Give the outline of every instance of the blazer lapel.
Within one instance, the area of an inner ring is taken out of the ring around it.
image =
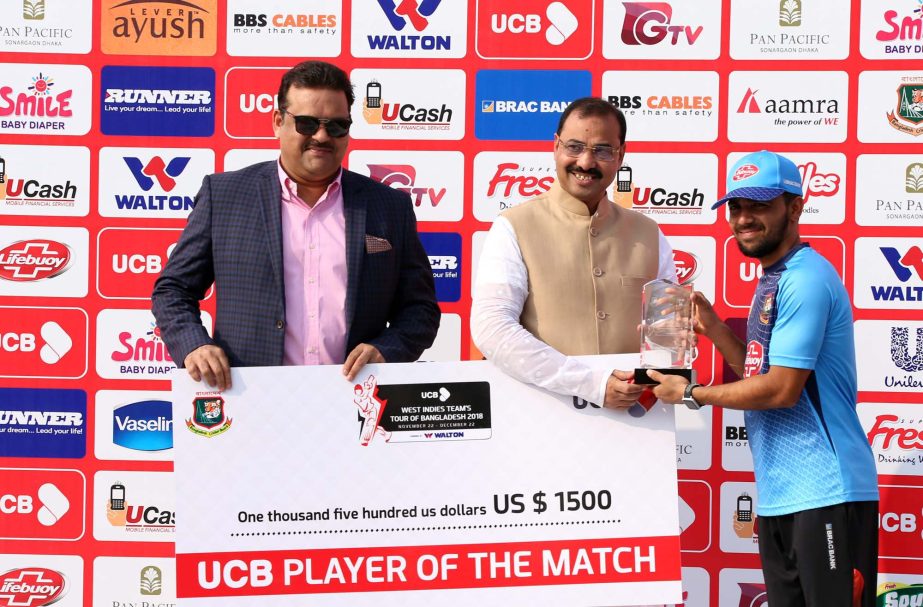
[[[367,205],[365,199],[361,192],[364,186],[361,180],[344,168],[341,182],[343,195],[346,237],[347,279],[347,287],[345,307],[346,316],[347,338],[350,332],[355,313],[363,258],[365,250],[366,218]]]
[[[269,250],[269,256],[275,280],[284,301],[284,289],[282,263],[281,204],[281,185],[278,178],[278,163],[274,161],[269,163],[257,183],[257,199],[261,205],[263,219],[265,224],[266,240]]]

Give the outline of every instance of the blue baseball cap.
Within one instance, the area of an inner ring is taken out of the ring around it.
[[[726,183],[726,194],[711,207],[717,209],[731,199],[738,198],[760,201],[770,201],[785,192],[803,196],[801,175],[797,167],[789,158],[764,150],[748,154],[740,159],[729,172]]]

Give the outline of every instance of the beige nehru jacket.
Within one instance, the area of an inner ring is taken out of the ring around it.
[[[641,320],[641,289],[645,283],[657,278],[659,262],[659,231],[655,222],[639,213],[619,207],[607,199],[601,201],[596,213],[591,216],[585,204],[567,193],[555,182],[548,192],[503,213],[514,229],[528,275],[529,290],[520,319],[521,324],[536,337],[566,355],[582,355],[639,352],[639,338],[637,327]]]

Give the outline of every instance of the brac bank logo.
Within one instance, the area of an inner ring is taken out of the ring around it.
[[[621,39],[624,44],[636,46],[641,45],[646,46],[657,45],[665,42],[673,46],[681,43],[691,45],[695,44],[705,27],[701,25],[689,25],[671,24],[673,10],[671,4],[659,2],[622,2],[626,10],[621,32]]]

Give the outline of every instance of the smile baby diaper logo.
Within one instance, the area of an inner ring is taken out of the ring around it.
[[[467,20],[466,3],[437,0],[377,0],[377,7],[367,5],[372,3],[353,0],[353,17],[351,45],[353,55],[357,57],[393,57],[432,58],[436,57],[461,58],[466,54]]]
[[[83,66],[70,66],[66,65],[46,66],[23,64],[0,64],[0,134],[57,135],[84,135],[89,131],[91,118],[90,91],[92,77],[89,69]]]
[[[176,136],[209,137],[214,133],[215,81],[214,69],[207,68],[115,66],[103,66],[101,77],[101,131],[108,135]]]
[[[591,75],[589,71],[543,70],[482,70],[477,73],[475,100],[477,110],[475,117],[475,136],[481,140],[517,140],[550,141],[556,129],[561,114],[573,100],[591,94]]]

